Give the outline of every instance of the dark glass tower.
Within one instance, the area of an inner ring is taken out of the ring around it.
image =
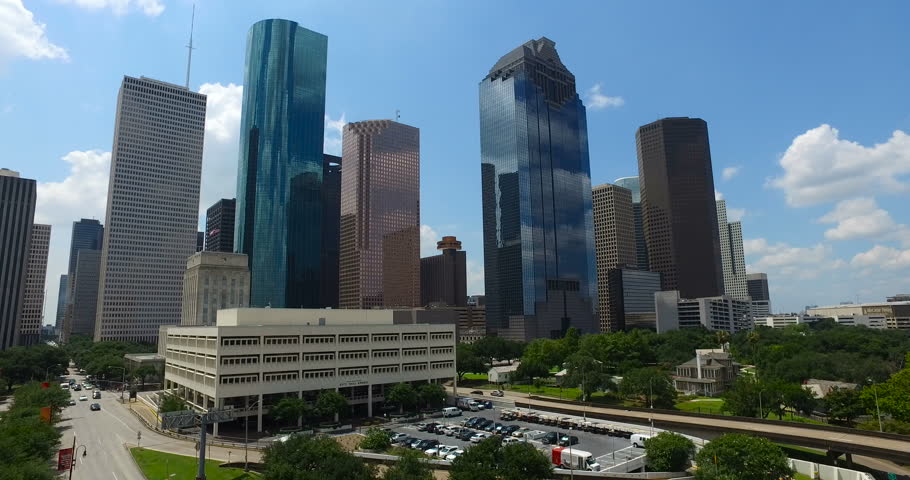
[[[480,83],[480,108],[485,276],[488,327],[497,329],[499,335],[524,340],[541,337],[558,338],[571,326],[593,334],[597,329],[593,311],[596,302],[595,266],[592,203],[585,108],[577,93],[574,76],[561,62],[552,40],[542,38],[527,42],[501,58]]]
[[[19,323],[23,308],[27,269],[32,237],[33,221],[36,204],[36,180],[20,178],[18,173],[4,168],[0,168],[0,232],[0,351],[18,344]]]
[[[342,157],[324,154],[322,198],[323,207],[322,218],[322,246],[321,253],[322,263],[321,298],[320,307],[338,308],[339,302],[339,264],[340,230],[341,182],[342,168]]]
[[[696,298],[722,295],[724,291],[719,233],[707,123],[702,119],[683,117],[662,119],[639,128],[636,136],[644,227],[651,271],[661,273],[662,290],[678,290],[682,298]]]
[[[271,19],[255,23],[248,32],[244,80],[234,250],[248,255],[251,272],[250,307],[318,307],[320,302],[322,219],[323,146],[327,45],[327,36],[302,28],[294,21]]]
[[[221,199],[206,210],[205,250],[219,252],[234,252],[234,242],[236,199]]]
[[[617,185],[628,189],[632,191],[632,207],[634,224],[637,260],[637,268],[641,270],[649,270],[648,253],[644,232],[639,177],[622,177],[613,182]]]
[[[77,258],[79,250],[85,249],[92,250],[100,250],[102,247],[104,228],[98,219],[87,219],[83,218],[76,222],[73,222],[69,258],[68,273],[71,287],[72,286],[76,267]]]

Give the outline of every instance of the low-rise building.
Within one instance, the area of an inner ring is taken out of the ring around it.
[[[824,316],[793,313],[789,314],[781,314],[755,318],[754,325],[757,327],[761,326],[773,328],[783,328],[794,325],[814,323],[823,320],[829,319],[840,325],[849,326],[864,326],[870,328],[883,329],[887,328],[886,318],[882,315],[840,315]]]
[[[833,389],[854,390],[859,386],[857,384],[837,381],[813,379],[808,379],[803,382],[803,387],[813,393],[816,398],[825,398]]]
[[[489,369],[488,374],[488,382],[496,384],[510,383],[515,372],[519,368],[520,362],[515,361],[511,365],[495,366]]]
[[[262,416],[284,396],[293,396],[314,401],[320,390],[335,390],[345,396],[357,416],[372,416],[377,403],[382,403],[386,392],[397,383],[439,383],[451,380],[455,377],[455,323],[436,323],[438,312],[411,309],[397,310],[358,310],[242,308],[219,310],[215,326],[162,326],[158,352],[166,356],[164,390],[180,397],[196,410],[233,407],[235,417],[256,416],[257,431],[262,431]]]
[[[883,317],[886,328],[901,329],[910,329],[910,301],[896,301],[890,302],[844,304],[831,306],[811,307],[806,309],[806,314],[832,318],[836,317],[847,316],[859,317],[863,316],[878,317]]]
[[[714,396],[720,395],[730,387],[735,379],[739,375],[740,365],[734,361],[729,353],[721,349],[697,349],[695,358],[677,366],[675,373],[672,377],[676,390],[689,395]]]
[[[685,328],[704,327],[713,331],[726,331],[733,334],[743,330],[751,330],[753,325],[751,301],[736,299],[727,296],[707,297],[692,299],[680,298],[678,290],[658,292],[654,294],[656,311],[656,324],[658,333]]]

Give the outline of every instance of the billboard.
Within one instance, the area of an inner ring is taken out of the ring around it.
[[[59,450],[58,455],[58,465],[57,467],[58,471],[64,471],[72,469],[73,459],[73,448],[65,448]]]

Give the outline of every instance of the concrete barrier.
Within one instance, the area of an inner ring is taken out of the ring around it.
[[[790,465],[796,472],[807,476],[812,479],[825,480],[875,480],[873,476],[867,473],[828,465],[820,464],[803,460],[789,459]]]

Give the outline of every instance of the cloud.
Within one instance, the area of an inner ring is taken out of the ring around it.
[[[886,142],[869,147],[851,141],[840,139],[838,130],[825,123],[795,138],[778,163],[784,170],[782,175],[769,181],[769,186],[783,190],[788,204],[799,207],[831,202],[870,192],[900,193],[910,191],[910,186],[903,177],[910,174],[910,136],[897,129]]]
[[[434,229],[428,225],[421,225],[420,230],[420,254],[422,258],[432,256],[438,254],[437,247],[437,242],[441,240],[441,235]]]
[[[739,208],[727,207],[727,218],[728,222],[733,222],[742,221],[746,214],[746,210],[743,208]]]
[[[50,42],[46,35],[46,25],[35,21],[32,12],[26,9],[21,0],[0,0],[0,66],[14,57],[25,57],[33,60],[48,59],[69,60],[68,54],[65,49]]]
[[[741,171],[741,166],[734,166],[728,167],[723,168],[722,173],[722,178],[725,182],[735,177]]]
[[[588,103],[587,108],[594,111],[603,110],[613,107],[614,108],[622,107],[625,103],[623,97],[612,97],[602,94],[601,91],[602,86],[601,83],[597,83],[587,91],[586,98]]]
[[[841,268],[847,264],[842,260],[832,258],[833,250],[830,246],[820,243],[810,247],[795,247],[783,242],[772,244],[763,238],[744,240],[744,249],[747,256],[759,258],[749,263],[749,270],[769,273],[773,273],[780,277],[794,277],[800,279],[809,279],[816,278],[821,272]]]
[[[904,250],[900,250],[895,248],[877,245],[870,250],[855,255],[850,262],[852,266],[861,267],[871,267],[875,269],[900,269],[910,267],[910,249]]]
[[[897,224],[886,210],[880,208],[872,197],[859,197],[854,199],[844,200],[838,203],[834,210],[818,219],[819,223],[836,224],[834,228],[828,229],[824,235],[828,240],[848,240],[862,238],[869,238],[881,240],[892,240],[899,241],[906,246],[910,246],[910,229],[905,225]]]
[[[347,122],[346,123],[345,113],[343,112],[338,120],[333,120],[327,113],[325,116],[324,149],[325,153],[333,155],[340,156],[342,152],[343,129]]]
[[[467,295],[483,295],[485,291],[485,272],[482,264],[471,260],[466,260],[467,280]]]
[[[220,199],[236,197],[236,180],[238,165],[239,136],[243,87],[232,83],[225,85],[218,83],[203,83],[198,92],[207,95],[207,101],[200,199],[200,222],[205,222],[205,210]]]
[[[159,16],[165,9],[164,4],[159,0],[57,0],[63,3],[68,3],[87,10],[93,10],[110,9],[113,14],[117,16],[123,16],[133,10],[141,10],[143,14],[153,17]]]
[[[724,197],[722,193],[716,190],[715,191],[715,201],[724,199]]]

